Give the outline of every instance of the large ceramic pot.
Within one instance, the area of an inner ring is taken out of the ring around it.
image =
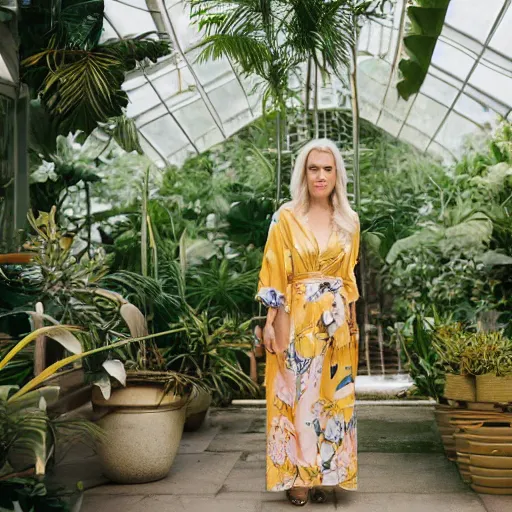
[[[186,407],[184,398],[170,393],[164,394],[163,386],[154,383],[146,384],[136,383],[113,391],[109,400],[104,399],[99,388],[95,386],[92,399],[94,409],[101,417],[97,422],[104,431],[106,437],[99,447],[98,451],[105,476],[114,482],[128,484],[151,482],[165,477],[169,472],[179,447],[184,426]]]
[[[205,420],[207,413],[212,401],[212,396],[211,391],[198,387],[194,387],[191,398],[186,410],[186,419],[184,429],[186,431],[195,431],[199,429]]]

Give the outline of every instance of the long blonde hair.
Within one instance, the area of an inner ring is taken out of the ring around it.
[[[334,190],[330,197],[330,201],[333,209],[333,219],[335,226],[339,231],[347,233],[352,237],[358,228],[359,221],[357,213],[353,210],[347,196],[347,175],[342,155],[335,143],[328,139],[324,138],[322,139],[314,139],[303,146],[297,156],[291,178],[290,189],[292,199],[291,203],[294,208],[300,215],[305,216],[309,208],[310,203],[310,199],[306,176],[306,165],[309,154],[312,150],[316,150],[326,152],[330,152],[334,157],[336,169],[336,181]]]

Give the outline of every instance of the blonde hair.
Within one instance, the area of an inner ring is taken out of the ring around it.
[[[306,215],[310,204],[310,198],[306,176],[306,166],[308,157],[311,151],[314,150],[325,152],[329,152],[334,156],[336,171],[336,181],[334,190],[330,197],[330,202],[333,209],[333,219],[335,227],[340,231],[344,231],[353,236],[359,226],[359,220],[358,215],[352,208],[347,196],[347,175],[342,155],[340,151],[334,142],[326,138],[322,139],[314,139],[303,146],[297,156],[291,178],[290,189],[292,199],[291,204],[300,215]]]

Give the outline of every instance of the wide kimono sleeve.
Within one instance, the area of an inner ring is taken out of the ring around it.
[[[355,267],[359,260],[360,238],[360,226],[359,219],[357,216],[357,227],[352,239],[352,241],[346,268],[345,267],[344,286],[346,289],[346,295],[348,303],[354,302],[358,300],[360,296],[355,274]]]
[[[255,299],[264,305],[269,308],[277,308],[284,306],[287,312],[289,307],[287,296],[288,279],[286,265],[286,259],[288,251],[286,251],[284,233],[279,210],[273,214],[264,250],[262,264],[259,276],[257,292]]]

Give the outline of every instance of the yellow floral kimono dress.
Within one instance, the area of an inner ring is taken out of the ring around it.
[[[333,230],[327,248],[321,253],[316,237],[288,202],[273,215],[264,252],[256,298],[267,307],[277,308],[282,307],[290,314],[291,330],[287,349],[274,354],[267,352],[265,378],[267,405],[267,430],[266,487],[268,491],[281,491],[292,487],[337,486],[350,490],[357,490],[357,434],[355,409],[355,380],[357,372],[359,335],[355,319],[351,317],[348,305],[360,298],[354,273],[358,257],[360,235],[359,226],[351,241],[343,242],[344,236]]]

